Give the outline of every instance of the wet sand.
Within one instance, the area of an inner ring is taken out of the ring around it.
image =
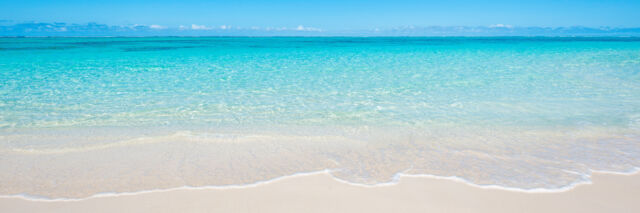
[[[621,175],[597,173],[592,176],[592,184],[582,184],[569,191],[550,193],[530,193],[478,188],[459,181],[418,177],[402,177],[397,185],[370,187],[355,186],[337,181],[325,173],[287,178],[269,183],[247,188],[215,189],[184,189],[128,195],[97,197],[76,201],[36,201],[19,198],[0,198],[0,212],[640,212],[640,174],[630,175]]]

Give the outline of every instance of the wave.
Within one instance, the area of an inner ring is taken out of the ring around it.
[[[28,154],[62,154],[78,152],[86,152],[121,147],[161,143],[165,143],[177,140],[199,143],[241,143],[251,141],[261,140],[265,141],[290,140],[324,141],[331,140],[337,140],[351,142],[357,142],[354,140],[346,137],[332,136],[298,136],[286,135],[264,134],[232,134],[210,133],[197,133],[190,131],[179,131],[175,133],[161,136],[147,136],[113,142],[97,144],[92,144],[75,147],[49,148],[5,148],[5,150],[12,152]]]
[[[615,174],[627,174],[637,172],[640,165],[640,140],[634,136],[613,136],[590,131],[586,133],[576,132],[563,134],[535,133],[487,133],[467,132],[456,134],[449,132],[442,134],[455,136],[449,138],[420,136],[395,132],[385,134],[379,129],[373,129],[364,134],[357,133],[326,135],[261,133],[255,134],[178,131],[167,135],[138,137],[110,143],[60,147],[17,147],[0,149],[6,157],[2,171],[6,180],[1,194],[37,200],[78,200],[109,195],[124,195],[148,191],[152,188],[185,189],[214,188],[218,189],[250,187],[289,177],[309,174],[326,173],[342,183],[365,187],[376,187],[396,184],[401,177],[421,177],[447,179],[483,188],[525,192],[559,192],[569,190],[580,184],[589,183],[591,172],[605,172]],[[124,180],[137,180],[144,184],[129,184]],[[135,191],[131,192],[98,193],[101,191]]]
[[[374,184],[365,184],[355,183],[343,180],[332,175],[332,170],[326,169],[324,170],[309,172],[302,172],[280,177],[248,184],[230,185],[218,186],[214,185],[208,186],[185,186],[163,189],[156,189],[128,192],[107,192],[99,193],[83,198],[51,198],[40,196],[26,194],[6,195],[0,195],[0,198],[16,198],[30,201],[43,202],[74,202],[100,198],[127,196],[132,196],[152,193],[167,192],[183,190],[220,190],[241,189],[257,187],[293,178],[297,178],[318,175],[328,175],[334,180],[341,183],[359,187],[365,187],[369,188],[380,187],[387,187],[399,184],[403,177],[416,178],[421,178],[438,179],[451,181],[482,189],[491,189],[500,190],[523,193],[559,193],[569,191],[579,186],[592,184],[591,175],[585,174],[582,175],[584,179],[563,187],[557,188],[540,188],[526,189],[514,187],[508,187],[497,185],[479,185],[457,176],[440,176],[425,174],[414,174],[398,173],[394,175],[392,181]],[[591,171],[591,173],[597,173],[615,175],[635,175],[640,173],[640,168],[637,167],[628,172],[600,171]]]

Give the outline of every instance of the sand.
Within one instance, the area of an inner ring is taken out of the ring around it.
[[[19,198],[0,198],[0,212],[640,212],[640,174],[631,175],[595,174],[592,178],[593,184],[584,184],[566,192],[544,193],[531,193],[479,188],[457,181],[419,177],[402,177],[397,185],[370,187],[364,187],[338,182],[327,174],[322,173],[311,175],[287,178],[269,183],[247,188],[219,189],[184,189],[127,195],[91,198],[77,201],[36,201]]]

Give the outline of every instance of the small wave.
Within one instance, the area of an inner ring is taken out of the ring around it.
[[[592,174],[596,173],[614,175],[635,175],[640,173],[640,168],[637,167],[627,172],[590,170],[590,174],[580,174],[583,178],[566,186],[555,188],[538,188],[526,189],[514,187],[508,187],[494,184],[486,185],[476,184],[464,178],[453,176],[441,176],[426,174],[409,174],[405,173],[407,170],[395,174],[391,181],[387,182],[372,184],[364,184],[351,182],[338,178],[332,174],[333,170],[328,169],[317,171],[296,173],[267,180],[246,184],[239,184],[218,186],[214,185],[208,186],[185,186],[163,189],[155,189],[130,192],[107,192],[99,193],[83,198],[52,198],[27,194],[5,195],[0,195],[0,198],[17,198],[30,201],[43,202],[74,202],[100,198],[126,196],[132,196],[144,194],[166,192],[185,190],[218,190],[241,189],[258,187],[292,178],[296,178],[317,175],[327,175],[336,181],[345,184],[360,187],[372,188],[379,187],[387,187],[399,184],[403,177],[416,178],[423,178],[445,180],[462,183],[468,186],[483,189],[488,189],[499,190],[523,193],[558,193],[570,191],[579,186],[593,184],[591,180]]]
[[[363,143],[360,141],[340,136],[303,136],[276,134],[244,134],[210,133],[201,133],[189,131],[178,131],[177,133],[161,136],[157,136],[141,137],[120,141],[108,143],[87,145],[76,147],[46,148],[11,148],[10,151],[18,153],[29,154],[60,154],[91,151],[129,146],[144,145],[157,143],[180,142],[213,143],[242,143],[256,141],[280,141],[303,140],[313,142],[340,141],[349,142],[354,142]]]
[[[108,195],[122,195],[123,193],[95,193],[105,191],[145,190],[165,186],[188,185],[174,189],[247,187],[286,177],[298,175],[297,171],[324,171],[340,182],[365,187],[376,187],[396,184],[403,177],[424,177],[454,180],[482,188],[526,192],[561,192],[589,182],[589,173],[602,171],[614,174],[625,174],[638,171],[638,141],[634,138],[593,137],[591,131],[586,138],[571,134],[570,140],[554,135],[528,133],[524,139],[532,138],[531,142],[509,143],[503,140],[467,135],[452,138],[418,137],[414,135],[402,136],[394,132],[390,138],[375,134],[370,138],[349,137],[337,135],[254,134],[177,131],[171,134],[151,137],[140,137],[111,143],[72,147],[31,149],[15,148],[12,161],[5,161],[6,165],[28,165],[8,167],[5,172],[38,177],[27,181],[16,181],[13,188],[6,188],[4,194],[24,193],[48,196],[44,197],[16,194],[31,199],[76,200]],[[143,173],[176,179],[132,187],[110,187],[115,183],[120,183],[120,178],[140,178]],[[56,191],[65,187],[79,187],[86,190],[80,192]],[[82,152],[125,147],[122,149],[106,150],[88,155]],[[94,177],[104,177],[110,177],[87,183],[83,180]],[[486,145],[484,140],[476,142],[477,137],[497,144]],[[509,132],[503,138],[514,139]],[[76,181],[75,172],[83,173]],[[92,160],[88,163],[75,164],[87,160]],[[153,144],[166,143],[159,146]]]

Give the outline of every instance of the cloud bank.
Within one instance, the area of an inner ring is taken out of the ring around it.
[[[156,24],[148,25],[110,25],[94,23],[80,24],[71,24],[58,22],[52,23],[39,23],[35,22],[14,24],[7,21],[8,24],[0,24],[0,36],[102,36],[312,36],[324,30],[317,28],[300,25],[296,27],[234,27],[227,25],[213,26],[197,24],[181,25],[177,27],[170,27]]]
[[[214,26],[195,24],[183,25],[172,27],[155,24],[149,25],[109,25],[94,23],[83,24],[53,23],[18,23],[6,22],[0,25],[0,36],[640,36],[640,28],[613,28],[607,27],[593,28],[576,26],[572,27],[521,27],[504,24],[496,24],[488,26],[429,26],[425,27],[415,26],[407,26],[392,28],[380,28],[356,30],[328,30],[300,25],[293,27],[238,27],[226,25]]]

